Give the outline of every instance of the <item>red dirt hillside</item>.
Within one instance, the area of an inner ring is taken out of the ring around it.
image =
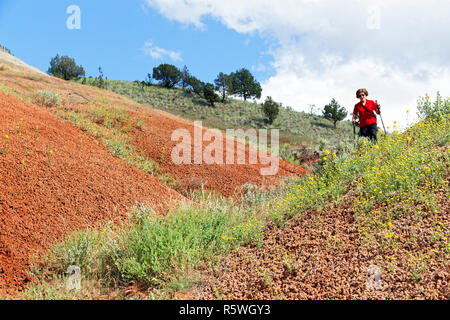
[[[180,189],[194,189],[202,186],[218,191],[225,196],[232,196],[235,192],[239,192],[241,187],[246,184],[251,184],[263,187],[267,187],[275,185],[281,181],[280,177],[284,177],[296,175],[303,175],[308,172],[303,168],[283,160],[279,158],[279,169],[276,175],[270,175],[264,176],[260,173],[261,168],[268,168],[270,165],[254,164],[249,164],[249,147],[240,142],[235,143],[235,164],[222,164],[224,165],[213,164],[209,165],[204,163],[200,165],[194,163],[194,147],[192,147],[191,158],[191,164],[185,164],[175,165],[170,161],[172,149],[181,142],[179,141],[171,141],[172,132],[178,129],[185,129],[190,133],[193,143],[194,135],[194,124],[175,120],[159,115],[155,112],[151,112],[151,116],[148,121],[148,130],[140,131],[135,131],[134,144],[139,150],[143,150],[144,155],[157,161],[162,172],[171,174],[182,184]],[[246,164],[237,164],[236,158],[237,150],[241,150],[245,148]],[[223,163],[226,163],[226,144],[232,144],[234,140],[227,139],[223,138]],[[203,152],[208,145],[212,142],[203,142]],[[209,128],[203,128],[203,133],[208,129]]]
[[[26,274],[31,255],[36,250],[41,251],[58,241],[73,230],[93,226],[104,220],[121,221],[125,218],[129,208],[137,202],[148,204],[160,213],[166,212],[172,200],[177,201],[185,198],[161,183],[157,179],[137,168],[126,164],[123,160],[113,157],[99,141],[91,139],[79,129],[57,118],[47,111],[14,97],[0,93],[0,293],[22,288],[31,278]]]
[[[226,196],[231,196],[246,183],[266,187],[280,183],[281,177],[306,174],[306,169],[281,160],[277,176],[260,176],[261,165],[172,165],[170,161],[172,148],[179,143],[171,141],[172,132],[177,129],[187,129],[192,135],[194,128],[192,123],[165,112],[147,107],[127,98],[109,91],[51,77],[0,57],[0,282],[0,290],[20,289],[30,280],[26,273],[32,253],[36,250],[41,251],[60,241],[72,231],[95,225],[104,220],[123,221],[130,207],[137,202],[147,203],[160,213],[166,212],[171,202],[185,198],[159,181],[169,174],[178,183],[177,190],[182,192],[204,186]],[[153,176],[112,155],[103,143],[103,139],[75,122],[78,127],[60,119],[70,119],[73,116],[80,117],[99,132],[115,133],[134,146],[136,154],[141,154],[158,162],[160,171]],[[39,89],[59,94],[60,103],[54,106],[40,107],[24,101],[31,101]],[[111,129],[104,125],[95,110],[111,113],[123,112],[129,115],[124,122]],[[249,148],[240,143],[239,148],[245,148],[248,157]]]
[[[49,90],[57,93],[61,98],[61,106],[54,108],[48,108],[50,112],[59,116],[71,112],[80,113],[88,116],[92,106],[98,105],[100,99],[103,108],[110,110],[124,110],[134,119],[145,123],[140,130],[133,130],[127,133],[128,136],[138,152],[158,162],[162,174],[170,174],[179,184],[176,190],[183,191],[204,187],[208,189],[212,189],[225,196],[230,196],[241,189],[245,183],[266,187],[276,185],[281,181],[280,177],[303,175],[308,171],[303,168],[280,159],[279,170],[276,176],[261,176],[260,171],[262,165],[172,165],[170,161],[172,148],[179,143],[171,141],[172,132],[177,129],[187,129],[193,137],[193,123],[166,112],[150,108],[125,97],[109,91],[36,73],[23,67],[19,67],[3,61],[7,69],[0,73],[0,88],[2,83],[16,95],[30,97],[38,90]],[[245,146],[247,163],[249,146]],[[240,148],[244,148],[243,144],[239,143]],[[210,143],[204,143],[204,148]]]

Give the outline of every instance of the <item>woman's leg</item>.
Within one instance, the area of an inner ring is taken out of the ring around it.
[[[370,138],[373,142],[376,141],[377,141],[377,135],[378,129],[377,124],[373,124],[371,125],[365,126],[360,128],[360,136],[362,137],[366,137]]]
[[[364,127],[360,127],[360,129],[359,136],[363,137],[367,137],[367,128],[369,127],[365,126]]]
[[[377,124],[373,124],[369,126],[368,127],[368,134],[371,140],[373,141],[377,141],[377,137],[378,129]]]

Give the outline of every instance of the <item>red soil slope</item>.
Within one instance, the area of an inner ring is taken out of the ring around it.
[[[184,198],[143,171],[128,165],[122,160],[113,157],[100,142],[90,139],[80,130],[65,122],[59,120],[49,112],[10,96],[0,93],[0,291],[19,289],[31,279],[26,273],[33,250],[41,251],[59,240],[73,230],[92,226],[104,220],[123,220],[129,208],[137,202],[146,203],[161,213],[165,212],[172,200],[179,200]]]
[[[276,175],[266,176],[261,175],[261,168],[267,168],[271,165],[263,165],[258,159],[258,164],[249,164],[249,147],[239,142],[235,144],[235,164],[194,164],[194,147],[192,147],[191,158],[191,164],[174,165],[171,161],[171,153],[174,147],[182,141],[171,141],[172,132],[179,129],[185,129],[190,133],[192,143],[194,139],[194,125],[183,121],[179,121],[173,118],[169,118],[162,114],[150,111],[150,117],[146,121],[148,130],[135,131],[134,143],[137,148],[143,151],[146,156],[153,159],[158,162],[162,172],[171,174],[177,181],[181,182],[181,190],[198,188],[204,185],[205,188],[212,189],[220,193],[225,196],[231,196],[240,191],[241,187],[246,184],[251,184],[263,187],[273,186],[277,184],[281,181],[280,177],[299,175],[304,175],[308,171],[301,167],[280,159],[279,162],[279,169]],[[245,147],[246,164],[236,164],[236,154]],[[223,163],[226,163],[226,144],[233,144],[232,140],[223,138]],[[212,142],[203,142],[203,151],[208,145]],[[203,128],[203,133],[208,129]]]
[[[109,91],[62,80],[48,76],[43,76],[32,73],[28,70],[10,64],[0,59],[1,63],[6,63],[8,69],[0,74],[0,82],[11,88],[16,92],[30,96],[37,90],[50,90],[58,93],[61,98],[61,105],[58,109],[64,108],[75,111],[84,110],[93,104],[101,97],[110,104],[111,108],[122,107],[133,116],[144,121],[144,125],[141,131],[136,130],[132,133],[135,147],[145,155],[159,163],[162,173],[169,174],[182,184],[176,190],[183,191],[204,187],[216,191],[225,196],[230,196],[241,190],[245,183],[266,187],[275,185],[280,182],[280,177],[305,174],[308,170],[280,159],[280,168],[276,176],[261,176],[260,171],[263,165],[193,165],[172,165],[170,161],[172,148],[179,143],[171,141],[172,132],[177,129],[187,129],[193,135],[194,128],[192,123],[168,113],[141,105],[132,100]],[[248,147],[238,143],[239,148],[245,148],[248,160]],[[49,112],[57,112],[57,109],[50,109]],[[204,149],[208,143],[204,143]]]
[[[328,300],[374,300],[435,299],[450,300],[450,263],[440,254],[431,254],[432,251],[440,252],[439,244],[429,236],[436,230],[436,221],[441,221],[445,226],[450,223],[450,202],[443,187],[436,193],[436,199],[440,199],[440,211],[430,214],[419,223],[414,212],[402,216],[393,222],[391,231],[398,236],[394,250],[392,246],[364,245],[364,240],[352,209],[354,198],[349,195],[340,206],[333,205],[321,212],[309,211],[291,219],[286,227],[280,228],[270,224],[266,229],[262,247],[241,247],[223,260],[222,264],[209,273],[215,276],[207,276],[199,287],[191,294],[190,299],[217,299],[218,295],[225,300],[259,300],[274,299],[297,300],[321,299]],[[368,271],[370,265],[377,265],[381,270],[381,287],[377,290],[367,289]],[[430,255],[424,258],[426,267],[419,272],[411,263],[412,254],[428,251]],[[419,273],[413,278],[412,269]]]

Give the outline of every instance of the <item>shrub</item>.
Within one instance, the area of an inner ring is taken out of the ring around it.
[[[33,102],[38,105],[42,107],[55,107],[60,106],[60,98],[58,94],[54,92],[50,91],[42,90],[38,90],[40,91],[36,91],[33,97]]]
[[[420,118],[431,118],[440,119],[449,114],[450,112],[450,99],[443,99],[438,91],[437,93],[436,100],[433,104],[430,100],[430,96],[426,95],[425,97],[419,97],[418,101],[418,105],[417,107],[418,111],[417,113]]]

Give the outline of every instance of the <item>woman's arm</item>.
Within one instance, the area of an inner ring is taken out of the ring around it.
[[[377,102],[379,101],[375,100],[375,104],[376,106],[375,110],[378,115],[380,115],[380,107],[381,105]]]
[[[358,109],[356,105],[355,105],[353,113],[352,123],[354,124],[356,123],[356,119],[359,115]]]

